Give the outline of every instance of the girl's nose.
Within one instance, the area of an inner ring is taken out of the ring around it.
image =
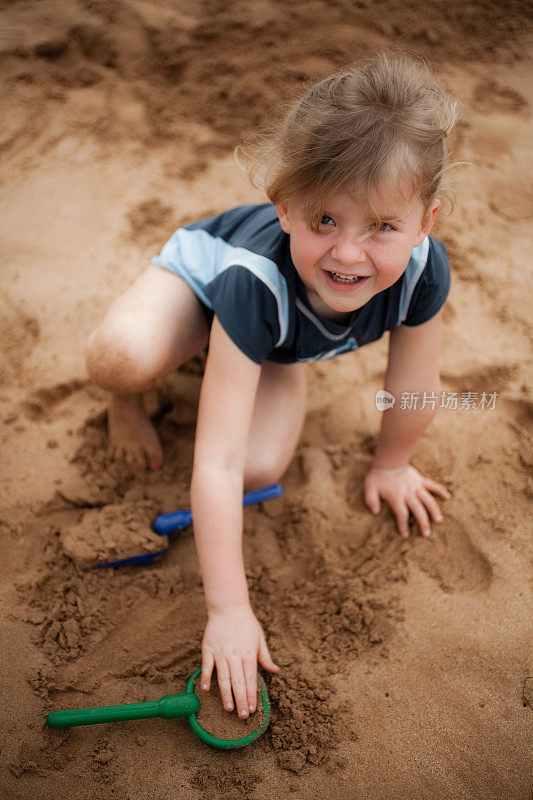
[[[346,237],[336,243],[332,250],[332,256],[335,260],[344,265],[348,265],[359,263],[365,260],[365,253],[363,243],[356,238],[352,237]]]

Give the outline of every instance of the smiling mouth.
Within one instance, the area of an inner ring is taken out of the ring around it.
[[[331,271],[327,271],[329,276],[336,282],[341,283],[348,284],[355,283],[367,276],[352,276],[344,275]]]

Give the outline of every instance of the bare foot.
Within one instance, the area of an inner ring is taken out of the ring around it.
[[[163,459],[162,447],[155,429],[145,408],[142,395],[113,395],[108,413],[109,451],[113,458],[122,459],[127,465],[148,467],[155,470],[161,466]]]

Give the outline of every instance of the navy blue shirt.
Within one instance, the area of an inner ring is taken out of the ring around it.
[[[281,229],[275,207],[270,203],[241,206],[185,226],[174,233],[151,262],[182,277],[207,309],[218,318],[222,326],[241,351],[258,364],[265,360],[283,363],[331,358],[379,339],[385,332],[402,324],[413,326],[428,321],[443,305],[450,287],[450,269],[444,245],[429,236],[413,251],[405,272],[392,286],[376,295],[352,313],[347,324],[338,324],[318,315],[311,306],[304,286],[293,264],[290,252],[290,237]]]

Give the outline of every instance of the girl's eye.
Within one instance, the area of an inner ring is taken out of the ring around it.
[[[321,220],[321,225],[329,225],[334,224],[334,220],[328,215],[327,214],[323,214]]]
[[[396,230],[391,224],[386,222],[382,222],[380,227],[379,230],[380,233],[383,232],[395,231]],[[377,224],[373,223],[370,227],[370,231],[375,234],[376,229],[376,225]]]

